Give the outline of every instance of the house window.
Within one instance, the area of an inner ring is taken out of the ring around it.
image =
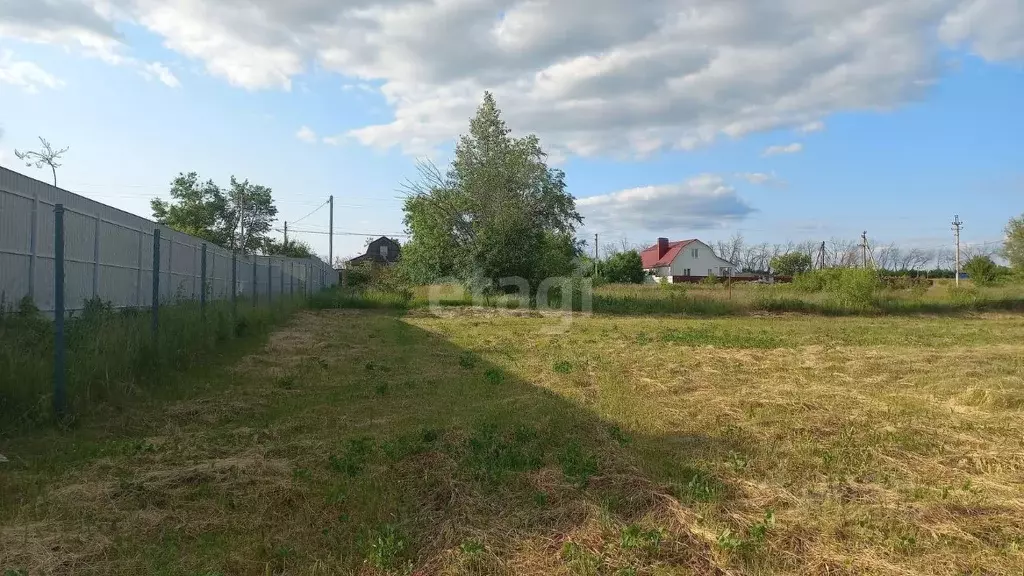
[[[714,276],[713,269],[708,269],[708,276]]]
[[[726,276],[730,276],[731,272],[730,268],[726,267],[721,267],[720,270],[720,275],[724,277]]]
[[[686,276],[690,276],[691,274],[691,270],[688,268],[683,270],[683,275]]]
[[[390,248],[386,245],[382,245],[379,247],[379,251],[382,258],[387,259],[388,257],[388,248]]]
[[[699,256],[699,249],[695,248],[691,250],[692,257],[694,258],[698,258]]]

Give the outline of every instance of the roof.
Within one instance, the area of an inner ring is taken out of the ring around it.
[[[689,244],[698,241],[694,239],[687,240],[668,242],[668,250],[662,258],[658,259],[658,243],[641,251],[641,257],[644,269],[650,269],[665,266],[670,266],[672,262],[678,255],[683,248]]]

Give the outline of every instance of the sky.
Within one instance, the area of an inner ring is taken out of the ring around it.
[[[351,0],[0,0],[0,164],[45,181],[51,174],[17,161],[13,150],[38,148],[38,135],[69,149],[57,176],[61,187],[149,218],[149,199],[166,196],[170,181],[180,172],[194,171],[225,186],[232,175],[272,187],[282,223],[326,258],[329,215],[323,201],[334,195],[335,256],[359,255],[367,237],[403,233],[401,184],[415,175],[418,159],[445,164],[486,89],[492,91],[513,134],[537,133],[552,165],[560,168],[585,220],[579,236],[604,243],[652,244],[658,236],[718,241],[739,232],[751,243],[857,238],[865,230],[872,242],[927,248],[951,246],[954,213],[964,221],[964,243],[996,243],[1008,219],[1024,211],[1024,0]]]

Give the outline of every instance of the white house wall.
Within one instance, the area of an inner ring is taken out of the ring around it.
[[[670,268],[672,276],[686,276],[685,270],[690,269],[690,276],[707,276],[711,268],[716,276],[722,276],[721,267],[733,268],[732,264],[715,256],[712,249],[701,241],[695,241],[684,247],[672,263]],[[692,254],[694,248],[699,252],[695,259]]]

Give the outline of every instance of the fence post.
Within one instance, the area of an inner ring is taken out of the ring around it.
[[[39,200],[38,194],[33,194],[33,205],[31,214],[30,231],[30,255],[29,266],[28,293],[33,302],[39,302],[35,295],[35,276],[37,257],[38,214]]]
[[[54,311],[55,325],[54,358],[54,390],[53,407],[58,420],[63,419],[66,410],[65,340],[64,335],[65,311],[64,284],[65,277],[64,270],[64,205],[59,203],[54,205]]]
[[[153,246],[153,278],[152,282],[151,323],[152,337],[155,345],[158,336],[159,320],[158,314],[159,310],[160,284],[160,254],[161,232],[159,228],[155,228],[153,234],[154,241]]]
[[[237,251],[232,251],[232,273],[231,277],[232,285],[232,292],[231,296],[232,312],[233,316],[236,316],[237,300]]]
[[[267,274],[268,296],[268,304],[272,304],[272,264],[271,259],[268,255],[267,260]]]
[[[101,219],[98,215],[95,217],[94,232],[94,238],[93,253],[94,261],[93,266],[92,289],[92,297],[95,298],[98,296],[98,285],[100,250],[100,231]]]
[[[279,273],[280,293],[282,300],[285,293],[284,288],[284,262],[283,260],[280,262]]]
[[[207,256],[207,244],[203,243],[201,247],[201,251],[200,296],[201,316],[205,321],[206,313],[206,278]]]
[[[257,264],[256,257],[253,255],[251,264],[252,266],[252,306],[255,308],[257,305],[258,300],[257,283]]]
[[[142,293],[141,288],[143,264],[143,245],[144,233],[140,228],[138,242],[137,265],[136,292],[136,306],[141,309],[143,300],[142,299]]]
[[[290,296],[294,297],[294,290],[295,278],[294,273],[295,263],[293,260],[290,265],[290,274],[289,278],[290,278],[289,282],[290,286],[289,292]]]

